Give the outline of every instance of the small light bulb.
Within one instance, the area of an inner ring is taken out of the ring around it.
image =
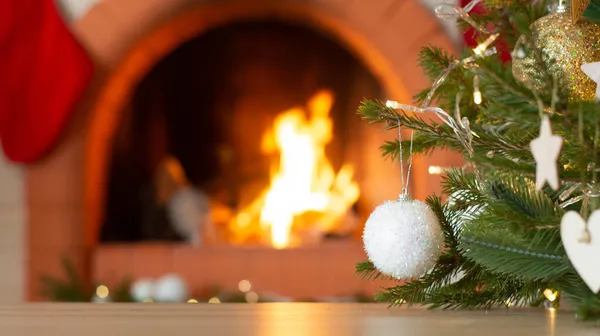
[[[476,55],[480,55],[484,53],[487,48],[484,44],[480,44],[475,48],[473,50]]]
[[[213,297],[209,299],[208,303],[215,304],[217,304],[221,303],[220,299],[217,297]]]
[[[473,97],[475,104],[479,105],[482,101],[482,94],[479,87],[479,77],[477,73],[476,73],[473,78],[473,84],[474,92]]]
[[[494,34],[489,37],[485,41],[481,43],[475,48],[473,50],[474,53],[479,56],[485,53],[485,52],[490,45],[500,36],[497,32],[496,34]]]
[[[388,100],[386,103],[386,107],[391,108],[396,108],[400,105],[399,104],[397,101]]]
[[[473,96],[474,102],[474,103],[478,105],[482,103],[482,93],[479,91],[475,91]]]
[[[553,302],[556,300],[557,296],[558,293],[549,289],[545,289],[543,293],[546,298],[551,302]]]
[[[189,303],[198,303],[198,301],[197,300],[192,298],[193,299],[190,299],[186,302]]]
[[[444,171],[445,170],[441,167],[437,166],[429,166],[428,170],[429,174],[434,175],[438,175],[443,173]]]

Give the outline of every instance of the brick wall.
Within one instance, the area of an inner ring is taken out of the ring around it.
[[[93,7],[103,0],[56,0],[65,16],[70,21],[77,20],[83,16]],[[451,20],[441,20],[440,22],[454,41],[458,41],[460,38],[456,24]],[[432,11],[440,2],[448,2],[448,0],[418,0],[422,5]],[[458,4],[458,0],[452,0],[452,2]],[[400,2],[404,0],[396,0]]]

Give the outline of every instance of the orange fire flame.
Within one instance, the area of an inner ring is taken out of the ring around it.
[[[336,174],[325,153],[325,147],[333,138],[333,122],[328,115],[335,99],[330,91],[323,90],[314,95],[307,104],[307,111],[297,108],[286,111],[277,117],[272,131],[267,133],[264,139],[262,149],[267,154],[279,151],[279,161],[276,169],[272,172],[270,185],[254,202],[235,217],[233,224],[234,232],[247,232],[252,226],[253,219],[258,218],[259,224],[258,229],[274,248],[280,249],[302,244],[302,234],[294,234],[296,228],[321,233],[331,232],[359,197],[359,189],[357,183],[353,181],[353,167],[345,164]]]

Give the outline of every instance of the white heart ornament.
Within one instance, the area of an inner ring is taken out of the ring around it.
[[[565,214],[561,221],[561,239],[566,252],[571,262],[588,287],[595,293],[600,292],[600,210],[595,210],[588,220],[587,226],[591,241],[588,243],[581,242],[580,239],[585,231],[586,223],[579,213],[574,211],[570,211]]]

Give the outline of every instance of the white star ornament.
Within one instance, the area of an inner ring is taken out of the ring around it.
[[[539,137],[530,142],[530,147],[534,158],[536,162],[536,188],[538,191],[542,189],[546,182],[549,184],[552,189],[557,190],[559,187],[559,183],[557,167],[557,162],[562,145],[563,140],[560,136],[552,134],[549,118],[545,115],[542,120]]]

